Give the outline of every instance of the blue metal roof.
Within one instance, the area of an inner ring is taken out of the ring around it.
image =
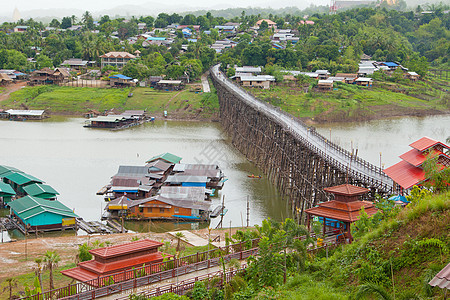
[[[118,74],[116,75],[111,76],[108,78],[115,78],[127,80],[133,79],[122,74]]]
[[[383,64],[389,67],[396,67],[399,65],[393,62],[384,62]]]
[[[163,41],[167,39],[164,37],[148,37],[147,40],[156,41]]]

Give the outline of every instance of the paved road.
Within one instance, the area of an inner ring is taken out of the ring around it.
[[[346,155],[342,152],[330,147],[329,143],[324,138],[317,135],[311,134],[308,127],[294,119],[293,116],[287,114],[274,107],[270,106],[266,103],[259,100],[226,78],[219,70],[219,65],[216,65],[211,69],[214,74],[223,84],[229,88],[236,94],[241,96],[243,100],[252,106],[257,110],[262,112],[270,116],[276,120],[286,128],[288,128],[294,133],[306,139],[315,149],[310,149],[316,152],[320,152],[330,157],[340,164],[341,169],[349,166],[350,170],[365,177],[375,180],[380,184],[387,185],[387,189],[392,189],[392,180],[379,170],[380,169],[366,162],[365,163],[361,160],[351,160],[350,156]],[[331,162],[332,164],[337,165],[336,163]],[[345,169],[341,171],[346,171]]]

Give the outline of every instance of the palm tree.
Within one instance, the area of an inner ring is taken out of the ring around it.
[[[42,287],[42,279],[41,275],[43,270],[43,267],[42,262],[43,262],[42,258],[35,258],[35,260],[34,260],[37,265],[34,269],[35,273],[38,278],[41,289]]]
[[[180,250],[180,245],[182,237],[183,238],[185,238],[185,235],[181,232],[177,232],[176,231],[175,236],[177,239],[177,246],[176,250],[178,254]]]
[[[369,297],[375,297],[370,299],[391,300],[392,298],[384,288],[379,285],[375,283],[367,283],[360,286],[358,291],[355,297],[355,299],[365,299]]]
[[[9,291],[9,298],[7,299],[13,299],[12,296],[12,292],[13,288],[17,287],[18,286],[18,282],[17,279],[13,278],[7,278],[2,284],[3,288],[2,292]]]
[[[49,275],[50,287],[49,285],[50,290],[53,290],[54,288],[53,277],[53,269],[57,267],[59,260],[60,262],[60,257],[56,252],[52,251],[47,251],[45,255],[43,260],[45,264],[45,269],[49,270]]]

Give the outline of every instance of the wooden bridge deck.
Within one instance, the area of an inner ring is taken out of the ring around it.
[[[373,187],[382,192],[389,193],[393,192],[393,183],[391,179],[383,173],[381,169],[366,161],[353,155],[348,151],[331,142],[321,135],[317,133],[313,127],[308,126],[291,115],[269,104],[258,99],[225,77],[219,69],[219,64],[211,68],[211,74],[216,81],[216,83],[221,85],[236,96],[259,112],[264,114],[282,126],[285,130],[289,131],[312,151],[318,155],[322,156],[329,163],[343,172],[348,172],[349,176],[356,177],[367,186]]]

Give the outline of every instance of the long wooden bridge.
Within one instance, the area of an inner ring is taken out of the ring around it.
[[[219,98],[221,123],[224,129],[231,138],[234,145],[250,160],[263,170],[276,185],[283,195],[290,198],[294,215],[301,220],[305,218],[304,210],[313,206],[329,197],[323,188],[341,184],[348,183],[370,188],[372,196],[376,193],[385,194],[393,192],[393,181],[377,167],[335,144],[316,132],[315,127],[309,127],[298,119],[274,106],[258,99],[225,77],[217,65],[211,68],[211,76]]]

